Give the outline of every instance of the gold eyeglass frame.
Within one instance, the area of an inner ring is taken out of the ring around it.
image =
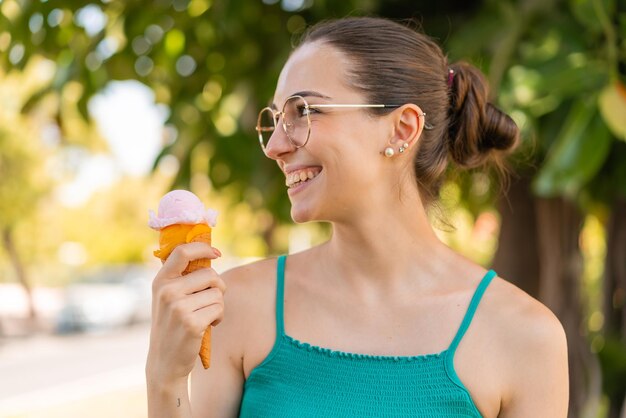
[[[261,109],[258,116],[257,125],[255,129],[258,134],[258,138],[262,149],[265,153],[265,146],[263,142],[263,132],[274,132],[279,119],[282,115],[282,127],[287,137],[293,146],[297,149],[306,146],[309,140],[311,132],[311,122],[309,109],[326,108],[398,108],[403,105],[369,104],[309,104],[304,97],[297,95],[286,98],[282,111],[276,111],[269,106]],[[286,104],[291,100],[297,98],[303,100],[306,111],[307,123],[307,134],[304,143],[301,145],[296,144],[287,131],[287,125],[284,117]],[[261,120],[263,113],[268,110],[271,112],[274,125],[274,127],[261,127]],[[426,116],[424,112],[421,116]]]

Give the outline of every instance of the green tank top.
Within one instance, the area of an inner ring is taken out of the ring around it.
[[[401,417],[442,418],[446,417],[465,418],[482,417],[468,391],[456,374],[453,364],[455,350],[469,326],[485,289],[497,274],[490,269],[481,281],[474,294],[458,331],[448,348],[439,353],[414,356],[384,356],[349,353],[315,346],[297,340],[285,334],[283,315],[285,256],[279,256],[277,266],[277,292],[276,313],[277,335],[273,348],[263,362],[253,369],[245,383],[239,417],[250,418],[337,417]]]

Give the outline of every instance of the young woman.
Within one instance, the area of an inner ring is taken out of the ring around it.
[[[439,240],[428,222],[427,211],[434,201],[449,161],[461,167],[477,167],[494,160],[496,165],[517,143],[518,131],[513,121],[487,102],[487,85],[478,70],[464,63],[450,65],[438,46],[430,38],[392,21],[375,18],[350,18],[322,23],[310,29],[281,72],[271,107],[262,110],[257,128],[263,152],[284,172],[294,222],[324,221],[332,223],[332,237],[326,243],[288,257],[271,258],[218,275],[210,268],[179,278],[190,259],[218,257],[219,252],[203,244],[181,245],[164,265],[154,281],[154,316],[146,367],[150,417],[458,417],[555,418],[567,415],[568,383],[566,341],[562,325],[547,308],[516,287],[450,249]],[[202,333],[207,324],[214,324],[211,368],[204,370],[197,359]]]

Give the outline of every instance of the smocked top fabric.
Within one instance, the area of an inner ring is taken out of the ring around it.
[[[385,356],[350,353],[320,347],[301,342],[285,334],[283,314],[285,255],[277,259],[277,291],[276,314],[277,335],[273,348],[263,362],[253,369],[245,383],[239,417],[250,418],[337,417],[383,417],[466,418],[482,417],[469,392],[455,372],[453,362],[455,351],[469,326],[485,290],[497,273],[490,269],[481,281],[474,294],[458,331],[448,348],[438,353],[414,356]]]

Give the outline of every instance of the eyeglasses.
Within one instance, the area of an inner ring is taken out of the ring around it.
[[[259,114],[256,129],[260,144],[264,152],[271,136],[275,130],[281,116],[283,129],[291,143],[297,148],[305,147],[310,137],[311,131],[311,116],[317,109],[326,108],[397,108],[402,105],[368,104],[310,104],[301,96],[295,95],[288,98],[285,102],[282,111],[276,111],[269,107],[262,109]]]

